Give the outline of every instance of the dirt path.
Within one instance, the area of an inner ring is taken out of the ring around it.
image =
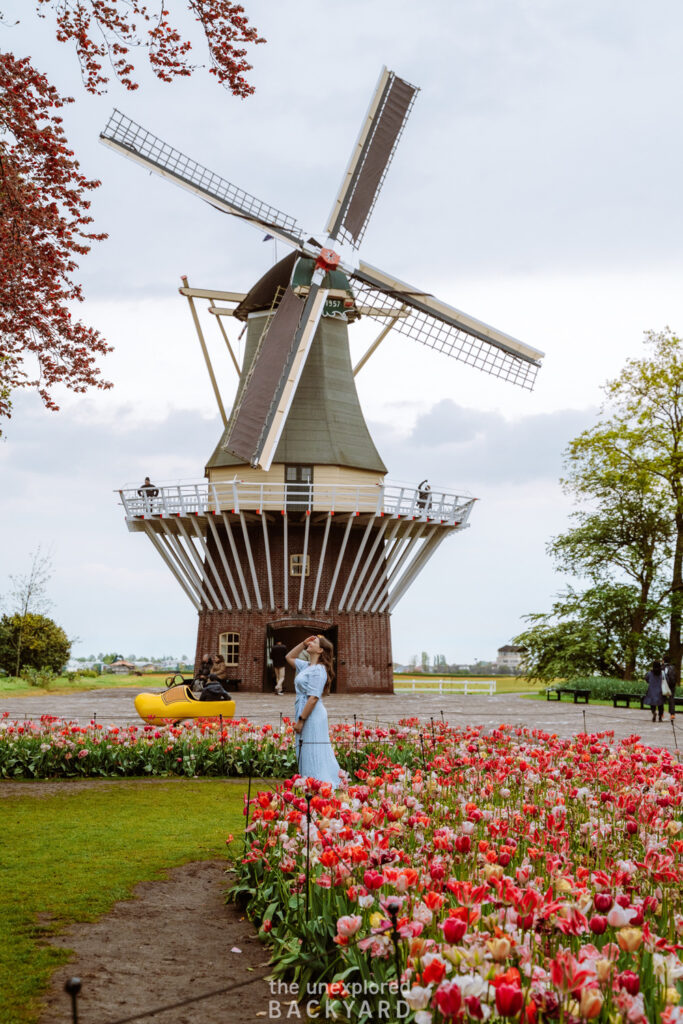
[[[139,1016],[141,1024],[243,1024],[278,1018],[278,1012],[269,1002],[275,999],[264,976],[268,973],[268,948],[259,942],[254,926],[232,905],[225,905],[224,893],[229,883],[225,862],[205,861],[188,864],[170,871],[166,880],[138,884],[132,899],[118,903],[111,912],[94,923],[74,926],[52,941],[54,945],[73,950],[76,956],[53,976],[40,1024],[64,1024],[71,1019],[71,1001],[63,989],[67,978],[80,977],[83,989],[78,1001],[79,1021],[107,1024]],[[176,1005],[197,996],[214,993],[233,985],[240,987],[181,1005]],[[285,1020],[288,1007],[282,1004],[281,1017]]]

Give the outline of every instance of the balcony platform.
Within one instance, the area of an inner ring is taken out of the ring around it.
[[[256,484],[236,481],[224,484],[204,482],[168,484],[153,488],[159,493],[145,495],[142,488],[127,487],[118,491],[129,526],[138,521],[192,517],[212,517],[222,513],[237,517],[241,513],[259,516],[263,513],[287,514],[292,516],[322,518],[331,515],[352,515],[367,523],[369,518],[388,518],[410,522],[430,523],[461,529],[468,525],[469,515],[476,499],[451,492],[432,491],[426,501],[417,489],[393,485],[354,487],[327,487],[299,484]]]
[[[238,481],[216,484],[209,482],[166,484],[150,489],[127,487],[118,491],[130,531],[146,534],[198,612],[247,611],[311,614],[321,611],[350,614],[390,613],[413,581],[446,538],[466,528],[475,498],[444,491],[421,492],[417,489],[388,484],[350,487],[276,483],[257,484]],[[297,559],[301,572],[292,567],[291,558]]]

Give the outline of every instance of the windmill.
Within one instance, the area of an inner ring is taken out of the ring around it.
[[[306,235],[295,220],[190,159],[115,110],[100,138],[106,145],[285,244],[293,251],[273,266],[246,294],[191,288],[184,278],[181,292],[188,299],[223,420],[223,435],[207,463],[204,483],[161,488],[153,498],[129,488],[120,491],[130,531],[146,533],[199,613],[197,653],[220,648],[244,689],[259,690],[268,686],[265,655],[276,638],[292,646],[311,631],[325,633],[335,644],[339,692],[393,691],[390,613],[446,537],[466,528],[474,499],[454,494],[391,486],[360,409],[354,378],[392,328],[424,345],[526,389],[532,389],[543,353],[361,260],[357,254],[418,89],[384,67],[320,241]],[[231,415],[226,415],[194,303],[208,300],[240,375]],[[348,325],[363,316],[379,320],[382,330],[354,368],[349,357]],[[239,367],[222,322],[229,315],[247,324],[244,363]]]

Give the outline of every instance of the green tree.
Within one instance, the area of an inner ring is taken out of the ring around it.
[[[672,554],[669,565],[669,655],[680,676],[682,654],[681,627],[683,616],[683,342],[668,328],[661,332],[647,332],[646,340],[651,352],[646,358],[629,360],[619,376],[605,385],[606,401],[600,422],[592,429],[583,433],[570,445],[570,459],[577,463],[590,464],[594,453],[617,474],[629,473],[646,481],[651,493],[656,491],[665,502],[671,520]]]
[[[596,437],[593,444],[582,449],[582,457],[574,456],[570,462],[570,474],[564,481],[565,489],[579,501],[590,502],[589,509],[580,508],[571,515],[571,528],[552,540],[548,548],[560,571],[584,578],[596,588],[604,584],[619,584],[625,582],[632,587],[627,602],[620,601],[621,614],[631,614],[630,628],[624,630],[623,675],[626,680],[634,677],[648,626],[661,622],[663,609],[667,608],[670,591],[668,576],[671,557],[672,523],[667,497],[641,473],[633,473],[630,464],[617,473],[612,467],[610,454]]]
[[[528,678],[545,681],[597,674],[624,679],[626,672],[625,657],[632,634],[634,613],[640,602],[640,594],[637,587],[625,584],[601,583],[582,592],[569,588],[556,599],[550,612],[545,614],[536,613],[523,617],[532,625],[513,639],[513,643],[526,647],[523,669]],[[639,643],[639,668],[643,667],[661,652],[665,616],[662,607],[647,608],[647,622]]]
[[[61,672],[69,658],[71,647],[71,643],[63,629],[51,619],[43,615],[29,612],[24,614],[3,615],[0,619],[0,665],[6,672],[13,672],[18,676],[20,671],[25,668],[43,669],[48,668],[55,672]]]
[[[10,575],[10,598],[12,605],[11,611],[15,613],[19,625],[16,640],[15,664],[6,671],[13,671],[17,678],[24,661],[22,656],[23,640],[23,623],[27,620],[29,615],[34,613],[43,614],[52,606],[47,596],[47,585],[53,573],[52,558],[49,553],[43,553],[40,546],[32,553],[29,571],[24,575]]]

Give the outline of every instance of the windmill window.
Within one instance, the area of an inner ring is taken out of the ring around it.
[[[235,632],[226,632],[219,635],[219,652],[223,657],[228,666],[239,666],[239,658],[240,634]]]
[[[305,561],[305,569],[304,566],[304,558],[303,554],[292,554],[290,557],[290,576],[297,577],[301,577],[302,575],[309,576],[310,574],[310,556],[307,555]]]

